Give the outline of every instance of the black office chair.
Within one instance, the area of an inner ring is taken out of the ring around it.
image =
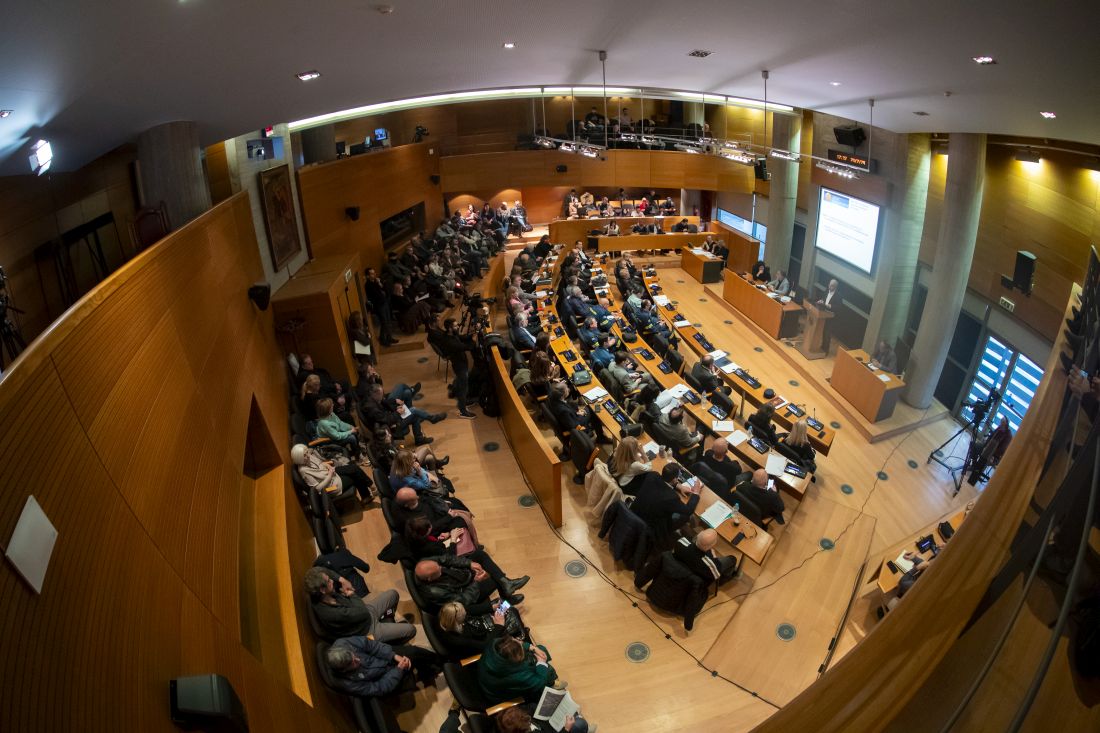
[[[329,498],[324,492],[310,491],[311,526],[320,554],[327,554],[345,548],[343,536],[339,519]]]
[[[569,454],[569,443],[571,436],[569,432],[563,430],[556,418],[550,410],[546,402],[540,402],[539,407],[543,420],[551,426],[563,447],[563,452]]]
[[[682,376],[689,386],[698,394],[705,394],[705,391],[700,383],[690,371],[685,371]]]
[[[384,519],[391,530],[400,534],[404,532],[404,527],[398,527],[396,524],[397,521],[394,516],[394,501],[388,498],[383,497],[381,500],[381,508]]]
[[[731,397],[720,391],[715,391],[710,396],[711,403],[726,413],[727,417],[731,417],[734,412],[734,407]]]
[[[664,358],[671,368],[673,373],[678,375],[683,372],[684,362],[684,357],[678,350],[669,348],[665,354]]]
[[[395,493],[389,481],[387,474],[375,465],[372,471],[376,488],[383,499],[394,499]]]
[[[574,484],[583,484],[587,473],[592,468],[595,459],[599,453],[599,448],[594,438],[580,430],[573,430],[570,437],[570,458],[576,468],[576,472],[573,479]]]
[[[481,655],[465,658],[459,663],[448,662],[443,665],[443,674],[456,701],[465,711],[485,714],[491,716],[507,708],[524,703],[521,698],[504,701],[487,698],[483,693],[478,680],[477,666]]]

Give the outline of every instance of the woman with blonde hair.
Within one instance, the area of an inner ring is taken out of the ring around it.
[[[802,467],[811,472],[816,472],[816,465],[815,460],[816,454],[808,438],[808,427],[805,419],[801,419],[794,423],[790,432],[780,441],[792,455],[796,456]]]
[[[320,377],[316,374],[312,374],[306,378],[301,387],[299,395],[299,410],[307,420],[316,420],[318,416],[316,410],[317,401],[321,398],[321,382]]]
[[[652,470],[652,465],[636,438],[628,436],[621,439],[615,449],[609,465],[609,472],[615,478],[625,494],[634,494],[632,490],[640,481],[644,475]]]
[[[396,492],[400,488],[408,487],[420,492],[429,491],[444,496],[448,493],[446,485],[442,483],[437,475],[425,469],[416,456],[409,450],[399,450],[393,460],[389,478],[392,489]]]
[[[348,448],[352,452],[352,457],[357,459],[361,454],[359,443],[358,428],[340,419],[334,412],[334,404],[331,398],[322,398],[317,401],[316,406],[317,415],[316,430],[318,437],[327,438]]]
[[[492,633],[494,627],[493,614],[469,615],[465,607],[459,602],[450,602],[442,605],[436,619],[447,646],[465,655],[480,654],[484,649],[485,644]],[[526,639],[528,634],[517,609],[510,608],[504,615],[504,624],[505,632],[513,636]]]

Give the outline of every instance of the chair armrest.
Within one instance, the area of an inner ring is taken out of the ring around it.
[[[517,698],[505,702],[499,703],[486,709],[486,714],[492,716],[509,708],[522,704],[524,702],[522,698]]]
[[[313,440],[308,443],[308,446],[313,447],[315,446],[328,444],[332,442],[331,439],[322,437]]]
[[[477,654],[469,657],[463,658],[460,662],[460,666],[467,666],[476,662],[479,661],[482,655],[481,654]]]

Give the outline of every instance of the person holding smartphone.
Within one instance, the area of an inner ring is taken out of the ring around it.
[[[735,490],[737,494],[744,496],[754,505],[759,508],[764,519],[771,517],[779,524],[786,524],[783,515],[785,505],[774,483],[769,477],[765,469],[760,468],[754,471],[751,478],[738,484]]]

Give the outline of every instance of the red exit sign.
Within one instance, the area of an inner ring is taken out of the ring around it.
[[[871,161],[865,156],[837,150],[828,149],[828,159],[835,162],[842,163],[869,172],[871,171]]]

